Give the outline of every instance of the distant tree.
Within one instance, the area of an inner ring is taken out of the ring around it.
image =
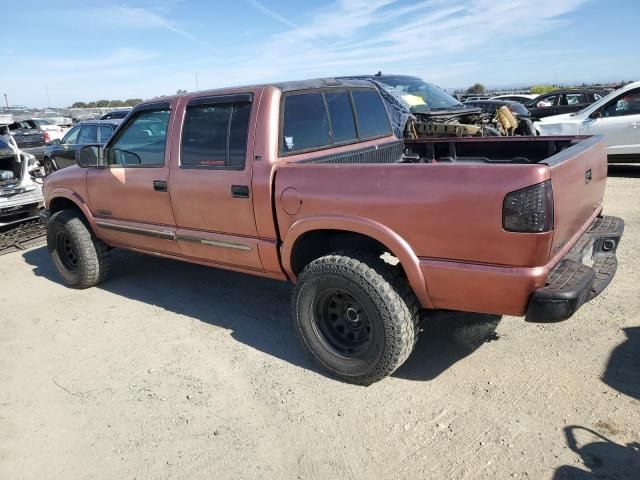
[[[481,94],[485,93],[486,90],[485,86],[479,83],[477,83],[467,89],[466,93],[473,94]]]
[[[187,90],[182,89],[178,89],[176,92],[177,95],[184,94],[188,93]]]
[[[96,102],[92,101],[93,102],[90,102],[86,104],[86,108],[95,108],[97,106]]]
[[[71,108],[86,108],[87,106],[88,105],[84,102],[76,102],[72,104]]]
[[[120,107],[124,106],[124,102],[121,100],[112,100],[109,102],[109,106],[112,107]]]
[[[124,103],[125,106],[130,106],[132,107],[143,101],[142,99],[138,98],[131,98],[124,101]]]
[[[556,89],[557,88],[551,85],[533,85],[535,86],[531,87],[530,92],[533,94],[543,94],[547,93]]]

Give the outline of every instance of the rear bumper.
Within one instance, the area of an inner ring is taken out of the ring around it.
[[[585,303],[594,298],[606,288],[613,278],[617,268],[616,251],[624,230],[624,222],[621,218],[609,217],[599,217],[551,272],[544,287],[536,290],[531,297],[526,314],[526,320],[532,322],[556,322],[568,319]]]
[[[420,259],[420,267],[426,282],[429,297],[434,308],[483,313],[522,316],[533,322],[551,322],[566,319],[584,303],[602,291],[611,280],[617,264],[615,254],[625,223],[614,217],[595,217],[584,232],[571,241],[572,247],[550,264],[537,267],[515,267],[497,266],[428,259]],[[565,285],[570,291],[556,284],[556,278],[563,278],[561,269],[570,267],[576,270],[584,263],[586,269],[595,275],[592,283],[581,275],[584,269]],[[607,239],[616,241],[610,250],[604,251],[604,243]],[[572,261],[579,265],[568,264],[564,261]],[[593,286],[596,293],[590,293]]]

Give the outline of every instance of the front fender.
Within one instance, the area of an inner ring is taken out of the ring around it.
[[[59,187],[46,192],[45,202],[46,208],[51,208],[51,202],[58,198],[64,198],[74,203],[82,212],[91,226],[94,232],[96,231],[96,226],[95,219],[89,207],[84,199],[76,192],[66,188]]]
[[[297,241],[306,233],[319,230],[336,230],[361,234],[370,237],[385,246],[399,261],[415,294],[424,308],[434,308],[429,297],[426,283],[417,257],[408,243],[394,231],[381,224],[366,218],[346,215],[331,215],[329,216],[316,216],[304,218],[297,221],[290,227],[283,239],[281,250],[282,266],[289,278],[296,282],[297,278],[292,269],[291,260],[294,247]]]

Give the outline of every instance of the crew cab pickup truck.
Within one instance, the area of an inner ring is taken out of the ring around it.
[[[338,378],[367,385],[392,373],[407,359],[417,341],[420,309],[443,309],[523,316],[536,323],[564,320],[606,287],[616,271],[616,250],[625,225],[620,218],[602,216],[607,167],[604,143],[599,137],[432,138],[402,141],[394,136],[383,101],[371,82],[328,79],[206,91],[154,100],[136,106],[104,146],[85,146],[77,152],[77,165],[52,173],[44,183],[48,250],[61,277],[70,287],[87,288],[102,282],[108,274],[110,248],[121,248],[295,283],[292,302],[293,324],[300,339],[315,359]]]

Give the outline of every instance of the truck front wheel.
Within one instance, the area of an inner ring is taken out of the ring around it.
[[[390,375],[408,358],[417,340],[419,311],[417,300],[399,267],[390,265],[375,256],[353,252],[347,252],[328,255],[311,262],[302,272],[293,294],[293,314],[296,331],[303,344],[320,364],[336,376],[349,382],[368,385]]]
[[[109,268],[109,250],[106,244],[96,237],[79,213],[73,210],[63,210],[56,213],[50,218],[47,229],[47,246],[54,264],[64,283],[72,287],[81,289],[94,286],[106,278]]]

